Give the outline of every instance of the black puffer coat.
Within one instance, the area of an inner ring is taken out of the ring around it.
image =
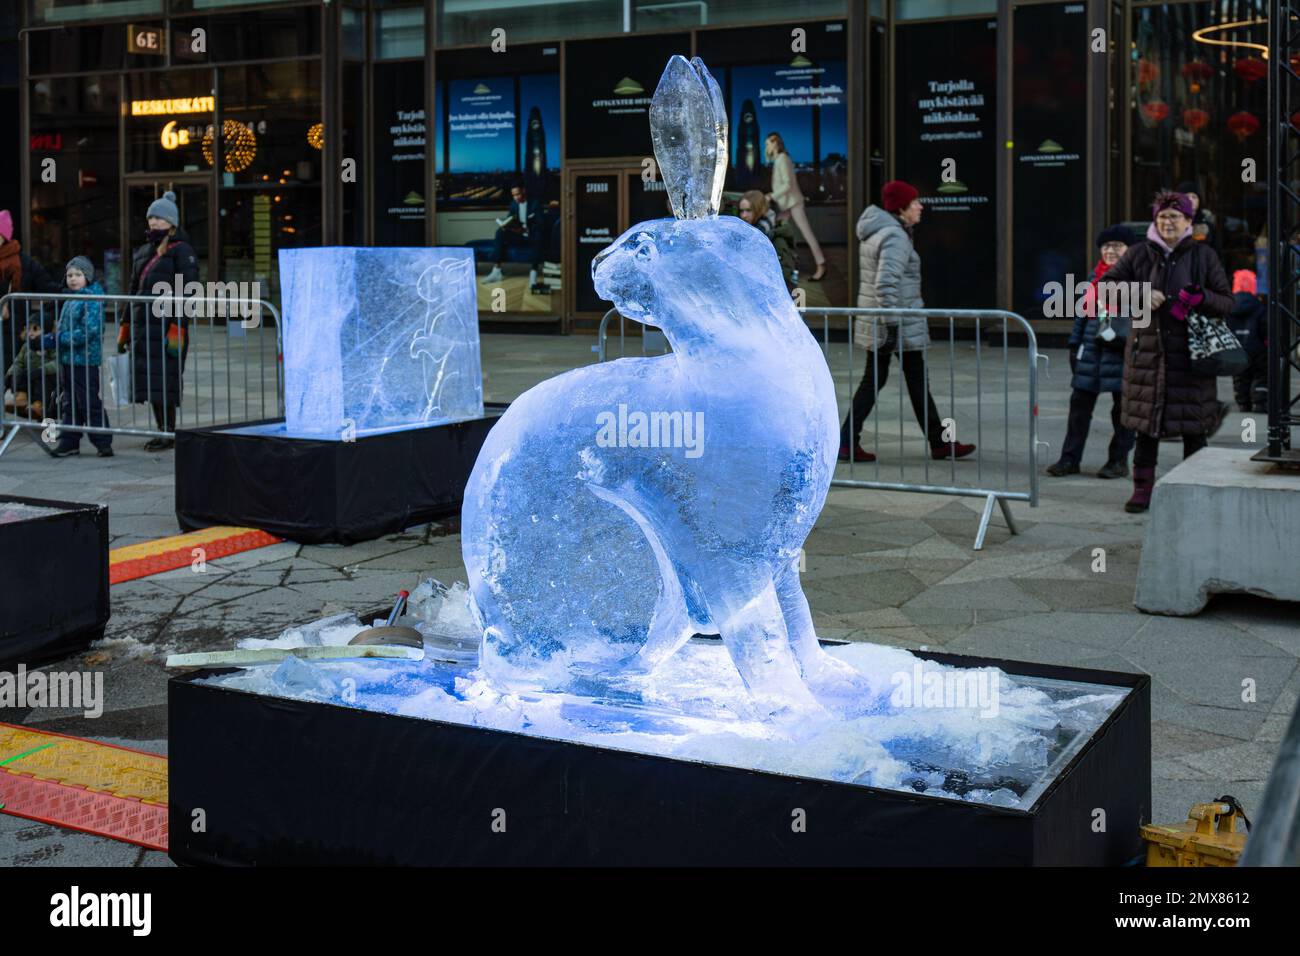
[[[1205,316],[1226,317],[1235,305],[1220,259],[1211,247],[1188,235],[1170,253],[1150,238],[1131,246],[1121,260],[1107,272],[1100,285],[1116,282],[1151,282],[1153,290],[1163,291],[1167,301],[1141,329],[1136,321],[1128,337],[1124,370],[1122,424],[1140,433],[1158,437],[1208,433],[1218,416],[1217,379],[1195,374],[1191,369],[1186,322],[1173,318],[1169,310],[1183,288],[1196,283],[1202,286],[1205,297],[1198,310]]]
[[[1099,325],[1095,286],[1108,271],[1102,260],[1095,266],[1092,281],[1093,287],[1084,309],[1076,316],[1068,343],[1071,353],[1076,358],[1071,384],[1072,388],[1099,394],[1121,392],[1123,383],[1124,355],[1123,340],[1116,340],[1113,344],[1103,343],[1097,337]]]
[[[133,358],[133,378],[132,399],[136,402],[156,402],[178,407],[181,398],[183,370],[188,349],[189,329],[184,310],[172,302],[168,311],[140,303],[131,306],[131,335]],[[156,283],[166,283],[169,296],[174,295],[175,283],[199,282],[199,273],[196,255],[184,231],[178,228],[161,257],[151,265],[157,247],[147,242],[135,250],[132,259],[131,294],[152,295]]]

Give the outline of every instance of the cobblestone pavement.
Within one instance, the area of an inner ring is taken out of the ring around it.
[[[834,488],[806,549],[805,589],[822,636],[1012,659],[1149,673],[1153,680],[1154,819],[1180,821],[1191,804],[1231,793],[1253,811],[1300,689],[1300,607],[1246,596],[1218,597],[1195,619],[1143,615],[1131,605],[1145,518],[1123,513],[1129,483],[1096,479],[1108,436],[1108,400],[1103,399],[1081,476],[1042,479],[1040,506],[1012,505],[1021,533],[1013,536],[995,516],[983,552],[970,549],[983,503],[980,499]],[[464,579],[455,520],[348,547],[281,544],[210,562],[202,574],[186,568],[112,587],[112,616],[104,642],[54,667],[104,670],[107,706],[97,721],[57,710],[7,712],[2,720],[163,752],[166,744],[165,653],[229,647],[235,639],[346,610],[364,611],[383,605],[395,591],[429,574],[447,582]],[[114,547],[174,534],[172,453],[146,454],[139,438],[118,438],[116,458],[50,459],[22,435],[0,459],[0,493],[108,504]],[[984,483],[1004,477],[1003,448],[1013,449],[1005,476],[1025,487],[1029,415],[1017,413],[1001,432],[1002,385],[983,371],[981,400],[975,401],[974,349],[958,342],[952,393],[945,375],[935,375],[935,395],[943,415],[953,414],[962,440],[973,440],[976,424],[993,455],[982,467]],[[0,814],[0,865],[168,865],[165,855]],[[486,400],[503,401],[557,371],[593,360],[590,337],[488,334],[483,337]],[[921,441],[909,406],[903,416],[903,450],[900,456],[897,365],[881,398],[882,480],[913,479],[923,476]],[[1043,465],[1052,460],[1064,431],[1068,375],[1042,382],[1039,435],[1055,447],[1039,454]],[[1213,444],[1245,448],[1242,414],[1230,413]],[[1178,445],[1162,445],[1162,473],[1178,462]],[[847,396],[849,361],[838,361],[842,398]],[[949,464],[931,465],[931,481],[952,476]],[[22,581],[22,569],[5,568],[6,588]],[[966,461],[957,465],[959,483],[975,484]],[[1011,395],[1024,397],[1024,373],[1012,377]],[[1243,702],[1243,681],[1255,683],[1255,699]],[[1064,370],[1065,354],[1049,351],[1053,367]],[[858,467],[857,478],[874,477],[873,467]],[[1104,549],[1105,571],[1096,570],[1098,549]]]

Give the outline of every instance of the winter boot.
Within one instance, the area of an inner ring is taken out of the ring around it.
[[[1129,513],[1143,513],[1148,510],[1155,482],[1155,467],[1134,467],[1133,472],[1133,478],[1134,488],[1132,496],[1125,504],[1125,511]]]

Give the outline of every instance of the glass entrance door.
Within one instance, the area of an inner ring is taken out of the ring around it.
[[[169,190],[175,194],[180,219],[178,233],[183,233],[195,251],[199,268],[199,280],[204,283],[216,277],[218,266],[213,239],[213,183],[210,175],[187,176],[178,174],[126,176],[126,194],[123,248],[129,251],[123,264],[117,290],[127,292],[126,285],[130,280],[130,256],[145,240],[148,208],[153,201]],[[109,282],[118,278],[110,275]]]

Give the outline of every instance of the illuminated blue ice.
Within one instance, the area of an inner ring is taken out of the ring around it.
[[[363,248],[329,247],[279,251],[283,306],[286,427],[287,434],[344,440],[372,432],[483,417],[480,354],[472,250],[461,248]]]
[[[604,362],[548,379],[516,399],[488,436],[467,486],[462,515],[462,549],[472,596],[485,631],[480,659],[485,673],[500,687],[631,694],[695,633],[719,633],[745,685],[767,714],[825,709],[859,713],[879,710],[885,688],[825,654],[818,644],[798,573],[799,552],[825,501],[838,450],[838,418],[833,383],[823,354],[790,300],[773,247],[764,234],[736,217],[717,217],[726,153],[726,115],[717,86],[701,62],[672,57],[652,101],[651,122],[656,153],[676,218],[638,224],[599,254],[593,264],[595,288],[626,317],[661,328],[672,346],[671,355]]]

